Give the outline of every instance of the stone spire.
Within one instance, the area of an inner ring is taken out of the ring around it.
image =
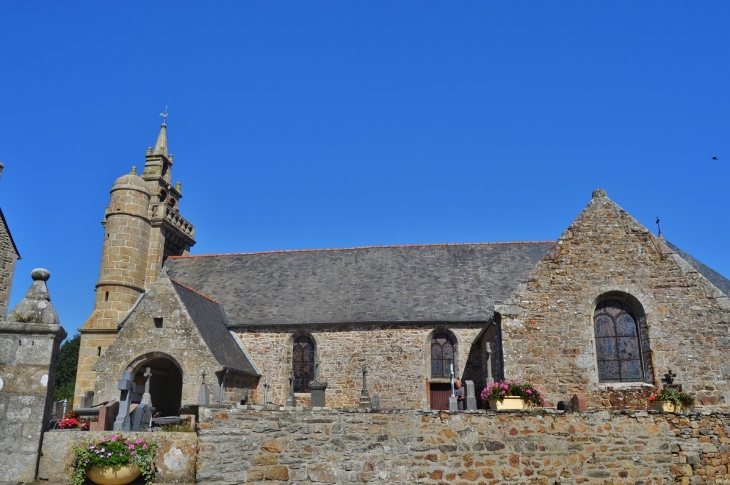
[[[168,157],[167,141],[166,132],[166,123],[163,121],[153,152],[154,155],[162,155]]]
[[[34,280],[24,299],[19,302],[13,309],[8,316],[8,322],[17,322],[47,324],[59,324],[59,318],[51,302],[46,283],[51,274],[46,269],[38,268],[31,272],[32,279]]]

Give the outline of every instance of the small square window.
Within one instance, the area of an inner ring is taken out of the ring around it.
[[[154,319],[154,323],[156,328],[162,328],[163,326],[163,318],[161,317],[155,317]]]

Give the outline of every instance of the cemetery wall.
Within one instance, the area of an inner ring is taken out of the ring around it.
[[[599,189],[589,205],[559,239],[551,252],[542,260],[526,282],[503,304],[494,309],[501,314],[505,378],[528,380],[540,386],[552,403],[580,392],[586,396],[589,407],[611,409],[634,408],[644,403],[651,387],[624,383],[616,385],[599,383],[596,361],[593,315],[597,303],[604,299],[626,299],[637,314],[641,309],[646,316],[647,339],[653,370],[648,372],[648,382],[658,386],[663,375],[670,369],[676,373],[685,390],[696,394],[702,404],[709,406],[726,406],[730,404],[730,364],[726,358],[730,349],[730,300],[691,267],[677,257],[663,239],[657,238],[613,202]]]
[[[241,343],[253,356],[260,373],[264,376],[269,376],[267,402],[283,406],[289,392],[289,377],[292,367],[293,339],[298,336],[306,335],[314,339],[316,347],[315,361],[320,361],[319,380],[327,381],[326,402],[327,407],[347,408],[357,406],[362,388],[362,369],[367,366],[367,383],[370,396],[379,396],[380,405],[385,408],[429,409],[429,385],[432,381],[430,365],[430,343],[433,333],[445,330],[453,334],[457,342],[455,370],[457,375],[477,382],[485,382],[483,363],[478,348],[471,349],[472,343],[483,328],[483,324],[450,324],[446,326],[434,324],[417,324],[319,325],[307,327],[308,333],[302,333],[302,328],[297,326],[249,327],[236,330]],[[298,406],[308,406],[310,396],[308,392],[296,395]],[[262,400],[264,381],[263,376],[258,382],[257,395]],[[260,399],[253,403],[263,403]]]
[[[166,432],[144,433],[126,432],[123,436],[135,439],[139,438],[156,443],[160,446],[155,461],[157,468],[156,483],[191,483],[195,481],[195,469],[197,438],[196,432]],[[93,431],[53,430],[45,433],[39,467],[38,476],[39,480],[46,480],[50,482],[66,482],[70,473],[64,468],[71,461],[74,445],[81,445],[90,440],[96,440],[112,435],[111,431],[97,432]]]
[[[729,459],[730,413],[667,414],[642,411],[594,411],[566,414],[554,411],[496,412],[447,412],[404,410],[381,412],[322,409],[275,410],[249,406],[226,409],[201,409],[198,451],[197,481],[208,484],[309,483],[421,483],[425,484],[460,483],[488,484],[507,483],[562,484],[596,483],[657,485],[674,483],[693,484],[730,483]]]

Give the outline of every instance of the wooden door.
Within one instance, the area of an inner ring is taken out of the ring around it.
[[[449,398],[451,395],[451,385],[448,383],[444,384],[440,383],[430,383],[430,397],[431,409],[438,410],[448,410],[449,404]]]

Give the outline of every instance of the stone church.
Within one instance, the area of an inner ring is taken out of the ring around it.
[[[310,405],[310,382],[326,382],[326,406],[353,407],[358,404],[365,368],[370,395],[378,396],[381,408],[441,409],[450,393],[450,374],[475,383],[478,392],[489,379],[527,380],[541,387],[552,406],[580,392],[591,409],[645,409],[647,395],[661,385],[662,375],[672,370],[685,390],[696,394],[701,406],[727,409],[730,399],[730,281],[637,222],[598,188],[580,214],[555,241],[393,246],[210,255],[193,255],[195,227],[180,214],[181,186],[172,184],[173,157],[168,150],[164,123],[154,147],[147,150],[144,167],[116,179],[105,214],[102,259],[93,313],[83,326],[74,404],[78,406],[87,391],[94,391],[94,404],[118,397],[117,383],[124,372],[131,372],[138,387],[150,367],[152,401],[163,415],[177,414],[180,406],[202,403],[269,403],[282,406],[291,393],[300,407]]]

